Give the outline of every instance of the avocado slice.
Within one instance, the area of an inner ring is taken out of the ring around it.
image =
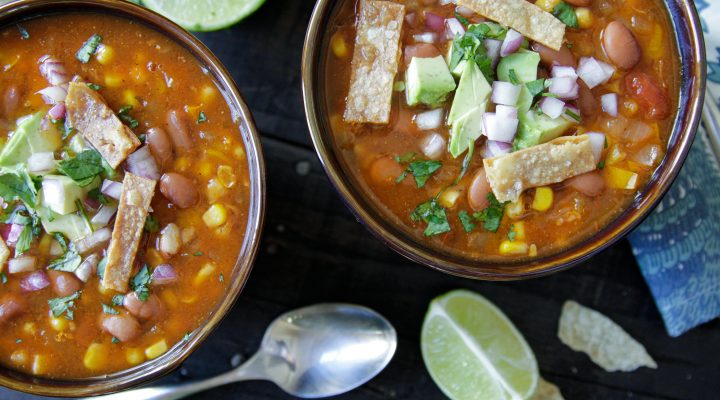
[[[479,106],[473,108],[466,114],[456,120],[453,125],[450,132],[451,138],[449,148],[451,155],[456,158],[470,148],[482,133],[483,122],[482,118],[486,110],[487,103],[484,103]]]
[[[468,149],[482,133],[482,117],[486,110],[488,100],[491,92],[491,88],[478,66],[474,62],[468,63],[461,77],[448,117],[448,125],[452,126],[450,133],[451,135],[449,149],[453,157],[457,157]]]
[[[85,194],[83,190],[75,181],[68,177],[63,175],[47,175],[43,178],[42,185],[42,205],[57,214],[64,215],[77,211],[76,201],[82,199]]]
[[[53,152],[59,149],[62,145],[62,139],[60,134],[53,125],[49,129],[43,130],[41,123],[46,113],[44,112],[38,112],[18,119],[16,129],[12,134],[9,140],[5,145],[0,153],[0,166],[10,166],[21,163],[25,163],[32,154],[40,152]]]
[[[448,94],[454,90],[456,86],[453,78],[443,57],[440,55],[433,58],[423,58],[413,57],[407,70],[406,75],[406,87],[407,101],[408,105],[413,106],[419,104],[424,104],[433,107],[437,106],[444,102]]]
[[[497,72],[498,79],[502,81],[510,82],[510,71],[514,70],[516,77],[521,84],[521,91],[517,106],[520,117],[530,108],[533,98],[526,86],[525,83],[533,81],[537,79],[537,71],[540,58],[539,53],[523,49],[521,49],[516,52],[504,58],[498,63]]]
[[[526,148],[548,142],[562,135],[569,127],[573,125],[573,122],[562,117],[551,119],[547,115],[538,113],[533,111],[528,111],[519,118],[519,123],[518,132],[514,141],[513,147],[517,150]]]
[[[75,241],[90,234],[91,233],[89,228],[83,219],[77,214],[58,215],[47,209],[40,209],[39,213],[44,230],[49,233],[53,233],[58,232],[63,234],[72,241]]]

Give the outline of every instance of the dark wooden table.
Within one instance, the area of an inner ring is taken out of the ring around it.
[[[329,183],[312,148],[303,113],[300,76],[300,60],[305,31],[314,3],[310,0],[271,0],[252,16],[232,29],[199,35],[231,71],[250,106],[263,139],[269,184],[265,231],[261,250],[251,276],[235,307],[214,334],[165,382],[174,382],[210,376],[229,369],[234,354],[246,358],[256,350],[266,326],[276,316],[289,309],[320,302],[351,302],[371,307],[386,316],[399,332],[399,348],[388,368],[364,387],[338,398],[347,399],[440,399],[444,397],[427,374],[420,354],[419,331],[430,299],[454,288],[466,288],[482,293],[507,313],[534,350],[543,376],[560,387],[566,399],[720,399],[720,324],[717,320],[674,339],[668,336],[626,240],[572,270],[544,278],[527,281],[504,283],[477,282],[445,275],[407,261],[376,240],[353,218]],[[608,373],[593,364],[588,357],[563,345],[555,336],[561,304],[569,298],[605,313],[641,341],[659,364],[658,370],[642,369],[632,373]],[[281,399],[289,397],[273,385],[265,382],[249,382],[222,387],[194,397],[198,399]],[[34,397],[0,389],[0,400],[30,399]]]

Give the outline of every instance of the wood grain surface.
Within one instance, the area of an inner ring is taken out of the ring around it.
[[[720,323],[716,320],[674,339],[667,335],[626,240],[570,271],[529,281],[502,283],[477,282],[449,276],[415,264],[389,250],[352,217],[328,181],[312,149],[304,117],[301,94],[300,63],[304,35],[314,2],[310,0],[270,0],[255,14],[229,30],[198,35],[229,68],[251,108],[263,138],[268,174],[268,204],[265,231],[260,254],[248,283],[237,304],[214,334],[176,371],[162,381],[177,382],[214,375],[230,368],[232,363],[250,356],[257,348],[266,326],[278,315],[290,309],[320,302],[351,302],[371,307],[389,318],[399,333],[398,351],[388,368],[366,385],[337,399],[444,399],[426,371],[420,353],[419,332],[430,299],[458,287],[478,291],[503,309],[524,335],[535,352],[543,377],[559,386],[567,399],[720,399]],[[632,373],[608,373],[593,364],[586,355],[572,351],[556,338],[557,323],[563,301],[571,298],[611,317],[646,346],[659,365],[658,370],[642,369]],[[249,382],[231,385],[196,395],[194,399],[281,399],[290,398],[270,382]],[[0,400],[32,399],[36,397],[0,389]]]

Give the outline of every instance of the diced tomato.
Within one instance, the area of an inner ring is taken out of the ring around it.
[[[440,51],[434,45],[426,43],[420,43],[418,44],[410,45],[405,47],[404,56],[405,66],[409,65],[413,57],[424,58],[432,58],[440,55]]]
[[[663,90],[655,81],[652,77],[645,73],[639,72],[634,72],[626,76],[626,86],[632,98],[634,98],[645,112],[648,119],[661,120],[667,118],[670,114],[670,106],[669,101]]]

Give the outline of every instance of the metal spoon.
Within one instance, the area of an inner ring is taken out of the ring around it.
[[[162,400],[178,399],[200,391],[227,384],[248,380],[270,380],[291,395],[303,398],[318,398],[338,395],[358,387],[372,378],[385,368],[394,354],[397,344],[397,336],[394,328],[385,318],[368,308],[347,304],[320,304],[292,311],[282,315],[273,321],[267,329],[258,352],[242,365],[224,374],[204,380],[183,384],[143,388],[94,398],[112,400]]]

